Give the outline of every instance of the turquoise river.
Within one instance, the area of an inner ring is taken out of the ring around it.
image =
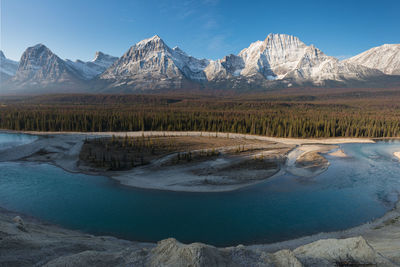
[[[327,157],[331,164],[327,171],[314,178],[300,178],[286,173],[276,176],[256,185],[232,192],[216,193],[187,193],[137,189],[122,186],[108,178],[68,173],[57,167],[47,164],[20,162],[0,162],[0,207],[30,215],[50,223],[95,234],[106,234],[133,240],[154,242],[169,237],[174,237],[183,242],[203,242],[220,246],[243,244],[268,243],[285,240],[321,232],[340,230],[356,226],[381,216],[395,205],[400,191],[400,163],[393,157],[393,152],[400,151],[400,141],[382,141],[374,144],[346,144],[341,146],[348,158]],[[34,141],[36,137],[16,134],[0,134],[0,150]]]

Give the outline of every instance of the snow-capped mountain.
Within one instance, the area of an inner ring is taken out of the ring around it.
[[[208,60],[200,60],[190,56],[185,53],[180,49],[176,47],[173,49],[166,45],[162,39],[157,35],[148,39],[142,40],[133,46],[118,60],[100,76],[100,80],[111,82],[113,86],[126,86],[138,89],[161,88],[169,87],[170,88],[179,88],[187,81],[205,81],[206,77],[203,71],[208,64]]]
[[[239,76],[249,78],[267,81],[282,81],[289,80],[298,83],[310,82],[319,85],[331,80],[342,82],[351,79],[366,79],[378,75],[382,75],[381,72],[361,66],[343,62],[341,62],[337,59],[326,55],[321,51],[312,45],[308,46],[302,42],[296,37],[283,34],[269,34],[264,41],[257,41],[253,43],[247,48],[243,49],[237,56],[233,55],[228,56],[216,61],[212,61],[205,71],[208,79],[213,80],[224,78],[239,77]]]
[[[384,81],[391,84],[393,76],[384,74],[400,74],[399,69],[400,45],[386,45],[372,49],[356,57],[342,61],[330,56],[325,55],[322,51],[312,45],[307,45],[294,36],[282,34],[269,34],[264,41],[256,41],[236,55],[231,54],[217,60],[198,59],[187,54],[178,47],[171,48],[157,35],[141,41],[134,45],[124,54],[119,59],[97,51],[94,59],[88,62],[80,61],[63,60],[53,53],[45,46],[41,44],[28,48],[22,56],[17,70],[14,76],[2,83],[2,87],[14,90],[29,88],[33,90],[38,89],[42,91],[67,90],[71,92],[128,92],[153,89],[206,88],[233,89],[237,90],[244,89],[277,88],[293,86],[314,86],[335,85],[342,86],[358,84],[368,85],[374,82],[380,83]],[[1,52],[1,70],[6,69],[12,75],[12,67],[5,68],[3,62],[10,62],[13,67],[18,63],[7,60]]]
[[[6,58],[3,52],[3,51],[0,50],[0,81],[5,81],[12,77],[16,73],[18,66],[19,63],[10,59]]]
[[[39,44],[26,49],[21,58],[20,63],[15,75],[9,80],[16,89],[21,88],[41,88],[51,86],[70,85],[72,86],[81,80],[81,76],[79,72],[66,63],[65,61],[61,59],[43,44]]]
[[[102,73],[115,62],[118,58],[105,54],[101,52],[96,52],[95,57],[92,61],[85,62],[80,60],[72,61],[67,59],[66,62],[67,64],[79,72],[82,77],[87,80],[88,80],[92,79]]]
[[[346,60],[344,62],[361,65],[371,68],[379,69],[384,73],[388,75],[400,75],[400,44],[384,44],[384,45],[377,47],[372,48],[360,54]]]

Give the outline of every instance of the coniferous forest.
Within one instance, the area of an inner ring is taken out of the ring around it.
[[[226,95],[222,96],[208,95],[186,96],[182,94],[160,95],[59,95],[24,97],[0,97],[0,129],[32,131],[77,131],[90,132],[113,131],[203,131],[241,133],[280,137],[318,138],[327,137],[400,137],[400,89],[375,90],[359,89],[315,89],[310,91],[283,92],[254,95]]]

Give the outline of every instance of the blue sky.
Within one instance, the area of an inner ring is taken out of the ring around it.
[[[359,0],[312,1],[302,0],[271,1],[263,0],[248,1],[220,0],[129,0],[85,0],[1,0],[1,48],[8,57],[18,61],[25,48],[41,42],[62,58],[89,60],[93,58],[95,51],[99,50],[120,57],[130,46],[143,39],[158,34],[171,47],[178,46],[193,56],[216,59],[231,53],[235,54],[256,40],[263,40],[270,33],[284,33],[297,36],[307,44],[313,44],[329,55],[343,57],[354,55],[375,46],[387,43],[400,43],[400,1],[396,0]]]

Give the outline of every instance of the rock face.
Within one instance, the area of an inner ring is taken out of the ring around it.
[[[20,63],[15,75],[8,81],[12,84],[8,85],[13,89],[34,88],[34,89],[43,88],[59,87],[61,88],[65,87],[70,88],[79,84],[82,78],[79,72],[70,66],[56,55],[43,44],[39,44],[28,48],[23,54],[21,58]]]
[[[100,80],[102,80],[112,84],[108,87],[119,87],[123,86],[140,90],[147,89],[170,88],[181,88],[185,83],[185,81],[202,81],[206,80],[203,70],[208,64],[208,60],[200,60],[189,56],[177,47],[173,49],[167,46],[161,38],[156,35],[151,38],[141,41],[132,47],[113,65],[100,76]]]
[[[23,219],[1,209],[0,214],[0,266],[158,266],[191,266],[196,267],[205,266],[267,266],[284,267],[291,266],[295,267],[308,266],[398,266],[398,253],[396,253],[396,245],[397,239],[386,239],[385,235],[379,233],[380,241],[375,241],[382,247],[384,242],[383,252],[388,247],[394,252],[392,257],[385,257],[378,253],[362,236],[344,239],[327,239],[321,240],[301,246],[293,250],[284,249],[277,251],[271,251],[261,246],[252,246],[248,247],[241,245],[234,247],[220,248],[200,243],[196,243],[185,245],[172,238],[161,241],[155,244],[126,241],[110,237],[89,235],[38,222],[30,218]],[[397,221],[395,232],[398,231],[399,224]]]
[[[361,65],[370,68],[378,69],[384,73],[390,75],[400,75],[400,44],[386,44],[381,46],[372,48],[360,54],[348,59],[342,62]]]
[[[83,79],[89,80],[94,78],[102,73],[115,62],[119,58],[105,54],[101,52],[96,52],[95,57],[92,61],[85,62],[80,60],[77,60],[74,62],[70,60],[66,60],[66,63],[73,68],[80,74]]]
[[[209,80],[225,79],[233,77],[243,77],[258,80],[261,82],[272,81],[291,82],[299,84],[308,82],[315,85],[323,85],[327,81],[345,82],[352,79],[359,80],[363,80],[382,75],[380,71],[353,64],[341,62],[337,59],[326,55],[321,51],[313,46],[307,46],[296,37],[283,34],[269,34],[265,40],[252,43],[249,47],[242,50],[237,56],[231,55],[221,60],[213,62],[206,69],[207,76]]]
[[[293,251],[294,255],[306,266],[329,266],[349,264],[367,265],[388,264],[388,261],[382,257],[368,244],[364,238],[359,237],[340,240],[336,239],[330,239],[320,240],[307,245],[301,246]]]
[[[9,79],[13,76],[14,76],[18,68],[18,62],[12,60],[5,57],[4,53],[0,50],[0,82],[5,81]]]
[[[12,68],[7,68],[7,73],[9,80],[7,87],[14,91],[22,88],[39,88],[43,90],[47,88],[56,88],[64,93],[69,92],[76,92],[80,87],[85,92],[104,92],[115,93],[167,89],[196,89],[200,88],[213,89],[233,89],[238,90],[272,88],[278,88],[296,86],[351,86],[355,84],[369,85],[398,82],[395,77],[390,77],[386,74],[395,74],[400,75],[400,45],[386,45],[372,49],[356,57],[343,61],[326,55],[320,50],[312,45],[307,45],[298,38],[294,36],[283,34],[269,34],[264,41],[256,41],[236,55],[231,54],[217,60],[198,59],[187,54],[177,47],[171,48],[157,35],[141,41],[134,45],[119,59],[97,51],[95,59],[90,62],[63,60],[51,52],[48,48],[41,44],[27,49],[21,57],[21,61],[15,75],[11,78],[13,74]]]

